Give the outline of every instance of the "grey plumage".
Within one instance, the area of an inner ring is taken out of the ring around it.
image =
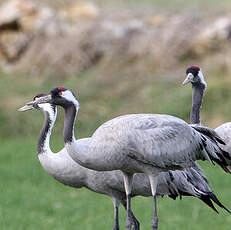
[[[48,174],[58,181],[65,185],[76,188],[80,188],[84,187],[89,189],[92,191],[110,196],[112,199],[115,211],[116,212],[113,230],[119,230],[118,213],[118,207],[121,202],[126,209],[126,196],[124,192],[123,183],[123,179],[122,175],[120,171],[107,172],[103,172],[95,171],[83,167],[75,162],[68,154],[65,148],[58,152],[54,154],[50,149],[49,142],[51,133],[56,120],[57,112],[56,106],[49,104],[41,104],[43,105],[26,106],[21,108],[20,111],[25,111],[31,109],[35,109],[40,110],[44,113],[45,119],[44,124],[40,132],[38,143],[38,157],[41,164]],[[135,224],[134,229],[139,230],[139,222],[132,213],[133,219]],[[88,142],[89,138],[84,138],[79,141],[85,142],[84,143]],[[39,94],[40,96],[43,94]]]
[[[132,177],[135,172],[141,172],[146,173],[149,177],[152,193],[154,200],[154,214],[152,224],[153,229],[157,229],[158,223],[156,204],[156,199],[157,181],[159,173],[173,169],[182,169],[185,167],[195,166],[194,161],[199,159],[219,162],[225,170],[228,163],[223,161],[221,148],[204,135],[194,129],[181,119],[167,115],[151,114],[132,114],[115,118],[103,124],[97,129],[88,143],[81,143],[73,138],[69,139],[64,137],[65,145],[69,155],[77,162],[85,167],[100,171],[121,170],[123,174],[127,199],[127,227],[131,230],[131,213],[130,202],[132,187]],[[74,137],[73,125],[79,106],[78,102],[75,96],[70,90],[63,88],[56,88],[50,92],[50,98],[46,100],[41,100],[44,102],[51,102],[57,105],[61,105],[65,111],[65,115],[70,117],[65,117],[64,134],[68,137]]]
[[[221,161],[222,152],[219,147],[203,134],[199,133],[185,122],[178,118],[169,115],[151,114],[132,114],[115,118],[103,124],[96,130],[91,139],[90,145],[79,145],[78,141],[71,146],[67,144],[69,153],[74,160],[78,161],[78,152],[81,155],[80,160],[81,162],[84,152],[89,154],[84,163],[89,167],[95,166],[96,170],[113,170],[118,169],[130,171],[145,172],[147,167],[153,167],[154,172],[159,171],[175,169],[181,169],[185,167],[195,166],[194,161],[198,159],[214,161],[212,160]]]
[[[36,106],[29,108],[34,108],[42,110],[45,116],[45,120],[44,125],[41,131],[38,143],[38,157],[44,169],[56,180],[68,186],[79,188],[85,187],[93,191],[110,196],[113,201],[115,212],[115,219],[114,230],[119,229],[118,216],[118,207],[121,202],[126,208],[126,196],[123,184],[123,176],[120,170],[104,172],[96,171],[85,168],[73,161],[68,154],[65,148],[55,154],[52,153],[49,147],[49,141],[52,129],[55,123],[57,111],[55,106],[47,104]],[[189,168],[182,171],[176,171],[164,172],[160,174],[157,189],[157,195],[162,196],[166,195],[174,199],[179,196],[193,196],[200,199],[217,212],[212,202],[213,201],[221,207],[227,210],[220,202],[209,187],[208,183],[201,170],[197,165],[193,168]],[[152,196],[149,179],[146,175],[141,173],[134,175],[133,187],[131,196],[135,196],[139,195],[144,196]],[[90,138],[85,138],[78,141],[86,143],[90,141]],[[139,229],[139,223],[132,214],[136,225],[135,229]]]

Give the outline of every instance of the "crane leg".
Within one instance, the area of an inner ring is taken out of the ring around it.
[[[156,193],[158,181],[158,177],[156,177],[152,175],[150,175],[149,178],[152,192],[153,200],[153,218],[151,222],[152,230],[157,230],[158,228],[158,221],[157,208],[157,204]]]
[[[114,226],[112,230],[119,230],[119,217],[118,219],[119,213],[119,206],[120,202],[116,199],[113,199],[114,211]]]
[[[133,220],[132,221],[134,230],[140,230],[140,224],[136,217],[135,216],[131,210],[131,216]],[[123,200],[122,203],[125,209],[126,209],[127,205],[126,200]]]
[[[132,230],[134,229],[134,225],[132,216],[131,207],[131,196],[132,184],[133,174],[131,174],[123,173],[124,182],[126,194],[127,206],[127,212],[126,223],[126,227],[128,230]]]

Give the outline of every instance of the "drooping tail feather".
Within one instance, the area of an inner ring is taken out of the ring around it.
[[[168,186],[171,188],[175,188],[168,191],[171,192],[167,195],[175,200],[177,198],[175,197],[190,196],[197,197],[216,212],[218,213],[217,209],[214,206],[213,202],[230,213],[230,212],[218,199],[211,189],[210,189],[208,181],[204,175],[199,165],[198,166],[197,163],[195,167],[187,168],[182,171],[176,170],[178,171],[170,171],[168,172],[170,180]]]
[[[225,172],[230,173],[231,173],[230,167],[231,165],[231,155],[227,152],[221,149],[217,142],[214,141],[211,137],[207,136],[204,134],[200,133],[201,135],[202,140],[202,144],[204,148],[202,150],[204,157],[205,160],[208,160],[213,163],[215,162],[216,163],[221,167],[222,167]]]
[[[218,214],[219,214],[219,213],[215,207],[214,206],[212,201],[211,200],[209,195],[202,195],[199,199],[201,200],[211,208]]]
[[[214,200],[208,195],[202,195],[199,197],[198,198],[202,201],[217,213],[219,214],[219,213],[213,204],[213,201],[212,203],[211,199]],[[191,194],[183,191],[179,191],[180,197],[185,196],[194,196]],[[214,201],[214,202],[218,204],[218,206],[219,206],[225,209],[226,211],[226,209],[218,200],[218,203]],[[170,196],[169,194],[169,197],[175,200],[177,196],[171,194]]]
[[[215,203],[220,207],[224,209],[229,213],[231,214],[230,210],[228,209],[221,203],[213,192],[212,191],[209,195],[209,199],[210,197],[214,202]]]
[[[215,162],[221,167],[225,170],[224,171],[231,174],[231,159],[230,154],[220,148],[218,149],[220,150],[215,153],[219,156],[219,159],[211,159]]]

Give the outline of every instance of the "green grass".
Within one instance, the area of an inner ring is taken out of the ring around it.
[[[105,196],[99,195],[84,189],[77,190],[61,185],[48,175],[42,168],[36,156],[36,144],[37,136],[42,124],[42,113],[36,112],[18,113],[17,109],[39,92],[47,92],[54,87],[63,85],[72,88],[79,98],[81,106],[76,125],[77,137],[89,136],[103,122],[121,114],[144,112],[163,113],[176,115],[187,120],[189,116],[191,101],[191,87],[182,87],[181,83],[184,75],[184,68],[182,67],[182,78],[175,76],[169,78],[167,73],[147,72],[143,75],[135,74],[127,74],[126,69],[121,68],[119,72],[107,74],[100,67],[96,67],[71,76],[66,79],[53,76],[42,76],[38,78],[9,74],[1,74],[0,83],[2,87],[0,93],[2,100],[0,107],[1,144],[0,161],[0,230],[7,230],[66,229],[82,229],[86,230],[111,229],[113,225],[113,213],[112,202]],[[176,229],[193,230],[209,228],[226,230],[230,229],[231,219],[230,215],[221,210],[219,216],[197,199],[187,198],[175,201],[165,198],[158,201],[158,208],[160,220],[160,230]],[[229,88],[230,78],[230,72],[223,73],[212,71],[206,74],[209,87],[206,93],[201,119],[215,128],[215,124],[222,123],[226,120],[230,120],[230,92]],[[224,204],[231,209],[229,188],[230,180],[229,176],[224,174],[221,170],[210,165],[204,164],[205,171],[211,182],[211,186]],[[133,210],[141,223],[142,229],[150,229],[150,224],[152,209],[152,199],[139,197],[133,200]],[[63,143],[61,132],[62,128],[63,111],[59,109],[59,114],[52,141],[53,150],[57,151],[62,147]],[[121,207],[121,229],[124,229],[125,212]]]
[[[1,141],[1,147],[0,160],[1,164],[0,171],[0,179],[1,183],[0,192],[0,230],[37,230],[44,229],[49,230],[53,229],[60,230],[85,229],[83,230],[111,229],[113,225],[113,212],[112,203],[108,197],[91,192],[86,189],[75,189],[67,187],[57,182],[46,173],[41,166],[37,158],[36,151],[36,138],[24,138],[10,139]],[[187,197],[182,200],[178,200],[174,201],[167,198],[159,199],[158,206],[160,225],[160,230],[181,229],[188,230],[217,229],[230,230],[231,216],[221,209],[219,216],[208,208],[201,202],[194,198]],[[231,209],[229,184],[230,180],[229,176],[224,174],[220,169],[204,163],[203,164],[205,171],[211,181],[211,186],[224,204]],[[136,215],[141,223],[141,229],[150,229],[150,224],[152,209],[152,202],[151,198],[146,198],[138,197],[133,200],[133,208]],[[121,206],[120,213],[121,229],[124,229],[125,212]],[[53,142],[53,148],[56,150],[62,146],[62,140]]]
[[[172,114],[188,120],[191,104],[191,87],[182,87],[181,83],[184,77],[184,72],[187,65],[195,63],[199,63],[203,68],[208,85],[208,89],[205,96],[202,114],[202,121],[207,125],[215,127],[229,120],[231,111],[230,91],[231,75],[230,69],[223,72],[213,61],[204,69],[202,60],[187,60],[179,64],[175,69],[158,72],[154,66],[146,70],[144,64],[146,59],[133,62],[116,56],[110,61],[104,60],[93,67],[66,77],[49,75],[49,70],[41,72],[41,76],[28,76],[22,73],[0,73],[0,102],[0,137],[1,141],[0,160],[0,230],[51,230],[70,230],[74,229],[83,230],[98,230],[111,229],[113,225],[113,210],[111,200],[107,197],[91,192],[86,189],[75,189],[67,187],[57,182],[44,171],[37,158],[36,151],[37,136],[42,123],[42,114],[38,112],[20,113],[16,110],[38,93],[47,92],[57,86],[70,87],[77,94],[81,107],[76,125],[77,137],[83,137],[91,135],[96,128],[105,121],[122,114],[146,112]],[[188,197],[181,200],[174,201],[167,198],[157,200],[160,224],[160,230],[180,229],[189,230],[215,229],[228,230],[231,224],[231,216],[221,209],[219,216],[197,199]],[[129,6],[149,8],[158,10],[172,8],[181,10],[181,7],[193,7],[198,8],[198,6],[216,8],[221,4],[228,4],[228,0],[185,1],[181,0],[163,0],[128,1],[122,0],[116,1],[95,0],[100,6],[113,7]],[[225,205],[231,209],[230,196],[230,177],[222,172],[219,168],[203,163],[203,167],[214,191]],[[150,225],[152,210],[152,199],[139,197],[133,200],[133,209],[135,214],[141,222],[141,230],[150,229]],[[51,144],[56,152],[64,145],[61,133],[63,126],[63,111],[59,110],[59,115]],[[54,1],[43,0],[39,2],[59,7],[66,6],[66,2],[60,0]],[[125,212],[121,206],[120,212],[121,229],[125,229]]]

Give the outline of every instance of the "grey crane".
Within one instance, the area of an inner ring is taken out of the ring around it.
[[[123,178],[120,171],[95,171],[83,167],[74,161],[72,159],[67,153],[66,149],[64,148],[59,152],[55,154],[51,151],[49,144],[51,133],[57,117],[57,110],[55,105],[50,104],[44,104],[25,106],[19,109],[19,111],[26,111],[34,109],[43,111],[45,118],[44,127],[41,130],[38,142],[38,157],[44,169],[55,179],[65,185],[77,188],[85,187],[93,191],[110,196],[112,198],[114,206],[114,225],[113,230],[119,230],[118,211],[118,207],[121,202],[126,208],[126,196],[123,185]],[[219,206],[229,212],[229,210],[225,208],[217,198],[210,188],[206,179],[199,167],[185,169],[182,171],[177,170],[175,171],[164,172],[160,174],[157,189],[157,195],[162,196],[167,195],[175,200],[177,196],[193,196],[198,198],[204,202],[210,207],[217,212],[212,202],[212,200]],[[132,196],[140,195],[143,196],[151,196],[151,191],[148,177],[144,174],[135,174],[134,178]],[[139,223],[132,213],[134,228],[139,230]],[[33,98],[36,100],[46,94],[38,94]]]
[[[65,146],[69,155],[77,162],[85,167],[99,171],[121,170],[123,174],[127,204],[127,214],[126,225],[129,230],[132,226],[131,207],[131,201],[132,181],[134,173],[144,173],[148,175],[150,183],[153,200],[153,218],[151,223],[153,230],[158,229],[158,221],[156,200],[156,196],[158,176],[161,172],[195,166],[195,160],[205,160],[218,163],[225,171],[230,173],[228,166],[231,162],[231,160],[224,157],[225,152],[219,147],[216,140],[208,138],[204,134],[199,132],[195,129],[179,118],[168,115],[158,114],[132,114],[120,116],[106,122],[97,129],[87,143],[82,143],[81,141],[75,140],[74,129],[75,118],[79,108],[79,103],[76,97],[71,90],[61,87],[52,90],[49,95],[43,97],[32,103],[33,104],[45,103],[49,102],[63,107],[65,112],[64,129],[64,138]]]
[[[200,112],[202,105],[204,93],[207,87],[207,84],[203,75],[202,71],[200,67],[196,65],[192,65],[187,68],[186,71],[187,76],[183,83],[185,86],[188,82],[192,84],[192,107],[190,117],[190,123],[193,124],[200,124]],[[230,157],[231,153],[231,122],[227,122],[216,128],[215,131],[224,141],[226,145],[219,146],[226,151],[229,155]],[[210,132],[210,133],[214,131],[211,129],[207,129],[206,133]]]
[[[42,111],[44,113],[45,119],[44,124],[40,132],[37,149],[38,153],[38,157],[41,164],[47,173],[55,179],[65,185],[76,188],[80,188],[85,187],[92,191],[110,196],[113,202],[114,208],[114,225],[113,230],[119,230],[118,208],[121,202],[126,209],[126,196],[123,187],[123,178],[121,172],[117,170],[117,171],[104,172],[96,171],[83,167],[74,161],[67,153],[66,148],[63,148],[62,150],[55,154],[51,151],[49,143],[52,130],[56,121],[57,114],[57,110],[56,106],[48,103],[44,104],[34,105],[27,106],[27,105],[20,108],[19,111],[26,111],[34,109]],[[217,210],[211,205],[211,201],[209,197],[214,197],[214,194],[210,195],[211,190],[208,186],[206,197],[207,198],[203,197],[203,192],[199,193],[202,195],[202,201],[204,198],[209,201],[206,203],[212,207],[216,212]],[[134,229],[139,230],[139,223],[132,212],[133,225]],[[34,101],[35,101],[46,94],[39,94],[34,97]],[[169,190],[170,191],[165,190],[167,195],[172,195],[175,199],[174,195],[177,195]],[[147,185],[148,181],[143,174],[142,181]],[[85,138],[80,140],[87,142],[89,138]],[[142,193],[145,195],[149,195],[147,191]],[[141,192],[141,188],[138,187],[137,190]],[[166,195],[161,192],[160,195]],[[202,179],[202,183],[206,184]],[[218,206],[220,203],[218,200]]]

